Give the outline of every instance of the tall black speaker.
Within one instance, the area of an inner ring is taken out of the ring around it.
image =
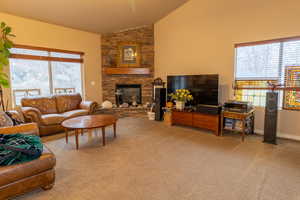
[[[267,92],[266,101],[265,113],[264,130],[264,141],[265,143],[276,144],[277,132],[277,125],[278,105],[278,93],[276,92]]]
[[[156,121],[161,121],[163,118],[163,109],[161,108],[165,107],[166,103],[166,88],[155,88],[155,118]]]

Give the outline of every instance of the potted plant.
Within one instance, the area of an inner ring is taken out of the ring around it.
[[[3,92],[3,88],[8,88],[9,86],[9,78],[7,74],[5,73],[4,68],[5,67],[9,65],[10,50],[13,46],[13,42],[8,38],[11,37],[15,37],[15,35],[11,34],[11,27],[7,26],[4,22],[1,22],[0,25],[0,106],[4,112],[7,109],[4,104]]]
[[[189,90],[185,89],[177,89],[175,93],[171,93],[169,96],[171,97],[171,100],[175,100],[176,104],[176,109],[181,110],[183,110],[185,106],[185,103],[189,101],[193,100],[193,96],[191,94]]]

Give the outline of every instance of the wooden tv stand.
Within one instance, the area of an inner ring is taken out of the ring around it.
[[[220,134],[220,114],[207,114],[194,111],[180,111],[175,109],[173,110],[172,111],[172,125],[178,125],[189,126],[199,128],[207,129],[215,132],[215,135],[219,136]]]

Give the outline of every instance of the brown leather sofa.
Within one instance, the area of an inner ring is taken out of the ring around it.
[[[37,159],[32,161],[14,165],[8,166],[0,167],[0,199],[7,199],[30,191],[40,187],[45,190],[51,189],[53,187],[55,180],[55,171],[56,159],[54,154],[44,145],[42,155]],[[38,128],[36,123],[26,124],[17,126],[0,128],[0,134],[13,134],[17,133],[32,134],[38,134]]]
[[[21,108],[26,122],[34,122],[38,124],[41,136],[54,134],[55,133],[61,132],[65,129],[60,125],[64,120],[75,117],[80,116],[91,114],[94,112],[97,106],[97,103],[92,101],[82,101],[80,94],[67,94],[65,95],[56,95],[48,97],[44,97],[24,98],[21,101],[22,108]]]

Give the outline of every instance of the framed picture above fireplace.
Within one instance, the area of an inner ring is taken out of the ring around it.
[[[118,65],[121,67],[139,67],[140,65],[140,46],[138,43],[132,42],[126,42],[128,43],[121,42],[123,43],[119,43],[119,54]]]

